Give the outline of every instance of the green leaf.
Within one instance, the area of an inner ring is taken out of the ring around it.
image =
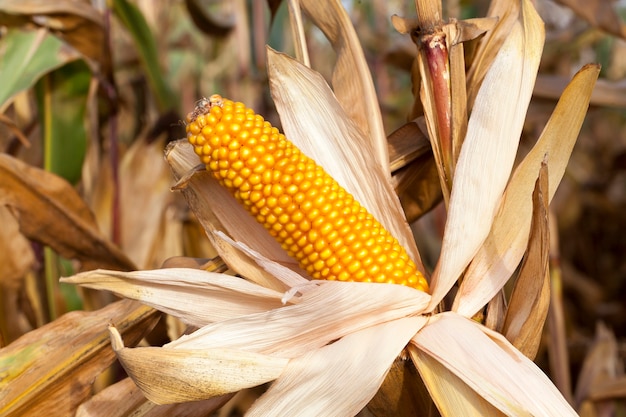
[[[85,124],[85,110],[91,77],[91,73],[84,61],[76,61],[46,75],[36,86],[42,132],[44,143],[44,161],[45,169],[62,177],[72,183],[76,183],[80,179],[87,141],[87,136]]]
[[[34,31],[29,31],[10,29],[4,36],[0,37],[0,86],[0,110],[4,107],[14,95],[33,86],[43,75],[51,71],[79,58],[79,54],[56,37],[49,35],[46,30]]]
[[[172,109],[178,101],[167,83],[161,71],[158,56],[158,50],[156,41],[146,21],[138,8],[125,0],[113,0],[113,11],[120,21],[129,32],[133,38],[152,91],[156,98],[158,108],[162,112]]]

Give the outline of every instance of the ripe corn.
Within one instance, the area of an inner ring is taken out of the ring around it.
[[[202,99],[187,117],[186,129],[188,139],[207,168],[222,185],[231,191],[235,198],[276,238],[283,248],[315,279],[403,284],[428,292],[428,284],[397,240],[359,203],[314,161],[305,155],[268,122],[241,103],[236,103],[213,94],[209,99]]]

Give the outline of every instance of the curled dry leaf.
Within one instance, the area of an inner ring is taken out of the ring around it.
[[[203,400],[210,397],[223,395],[262,384],[276,379],[282,372],[289,360],[287,359],[242,350],[210,348],[191,350],[166,349],[151,347],[136,349],[125,348],[118,330],[114,327],[110,327],[111,343],[121,363],[149,400],[159,404],[167,404],[179,402]],[[158,372],[158,378],[144,378],[143,375],[153,375],[156,368]],[[173,385],[180,389],[173,390]]]
[[[132,301],[124,300],[112,304],[100,310],[92,312],[73,312],[65,315],[51,323],[30,332],[0,351],[0,414],[4,416],[47,415],[52,409],[59,415],[72,415],[78,406],[90,396],[94,378],[114,361],[115,356],[110,347],[106,324],[114,321],[126,338],[129,344],[136,344],[152,327],[160,316],[155,310]]]
[[[9,206],[19,223],[21,232],[27,237],[47,245],[66,258],[81,260],[83,269],[95,269],[99,267],[120,270],[129,270],[136,269],[134,265],[127,257],[99,232],[92,213],[71,185],[63,179],[53,174],[31,166],[6,154],[0,154],[0,204]]]
[[[501,333],[526,356],[533,360],[537,353],[541,339],[544,323],[547,317],[550,299],[549,242],[548,211],[548,170],[547,165],[543,163],[540,170],[533,195],[533,213],[528,248],[517,279],[512,292]]]

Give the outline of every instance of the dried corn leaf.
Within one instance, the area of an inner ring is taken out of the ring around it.
[[[454,392],[453,403],[447,405],[447,409],[458,412],[459,396],[473,406],[477,413],[481,411],[481,400],[472,397],[477,394],[506,415],[516,415],[577,416],[575,412],[548,378],[534,363],[524,356],[499,334],[452,312],[437,314],[417,334],[411,341],[417,348],[447,369],[452,375],[445,372],[437,374],[443,370],[438,366],[430,366],[432,361],[418,360],[416,364],[430,392],[440,394],[434,399],[437,404],[446,402],[448,393]],[[441,383],[438,378],[446,378],[446,390],[438,391],[434,385]],[[469,386],[469,391],[463,384]]]
[[[33,265],[35,260],[34,254],[30,242],[19,232],[19,225],[8,208],[0,205],[0,223],[2,226],[0,229],[0,251],[3,255],[3,260],[0,264],[0,287],[11,288],[15,289],[19,287],[23,278]]]
[[[119,333],[115,327],[110,327],[111,343],[121,363],[129,375],[142,390],[148,399],[158,404],[168,404],[180,402],[204,400],[212,397],[224,395],[271,381],[278,377],[288,363],[288,359],[256,353],[244,350],[209,348],[196,350],[186,349],[167,349],[155,347],[125,348]]]
[[[503,198],[502,205],[492,227],[490,234],[470,264],[456,298],[452,309],[469,318],[491,299],[510,277],[516,268],[524,252],[529,234],[532,211],[532,202],[530,198],[541,163],[547,154],[549,167],[549,199],[551,200],[562,177],[570,154],[585,116],[594,83],[599,73],[599,66],[590,64],[579,71],[565,90],[543,132],[536,144],[516,169]]]
[[[49,415],[51,410],[55,410],[56,415],[72,415],[77,407],[91,395],[91,386],[95,377],[113,362],[115,356],[109,345],[109,338],[106,328],[107,323],[114,322],[126,336],[130,344],[135,344],[147,333],[156,322],[158,315],[155,310],[132,301],[125,300],[110,305],[100,310],[92,312],[71,312],[53,322],[30,332],[0,351],[0,414],[4,416],[31,416]]]
[[[199,327],[215,322],[245,315],[257,313],[281,307],[283,294],[251,283],[245,280],[221,274],[194,269],[171,268],[147,271],[122,272],[101,270],[89,271],[66,278],[62,278],[61,282],[75,284],[94,289],[111,291],[121,296],[139,301],[179,318],[184,322]]]
[[[456,170],[440,257],[432,279],[433,299],[430,307],[435,307],[456,281],[474,256],[487,236],[510,175],[539,63],[544,39],[543,23],[528,0],[523,2],[521,20],[517,21],[496,57],[483,82],[470,118],[467,131]]]
[[[533,213],[528,248],[512,293],[501,333],[526,356],[533,360],[537,353],[541,339],[543,328],[548,312],[550,301],[549,256],[548,199],[548,166],[544,163],[541,167],[533,195]]]
[[[256,416],[290,416],[301,415],[304,409],[308,415],[325,416],[329,415],[344,416],[356,415],[367,403],[377,391],[394,360],[414,334],[426,321],[426,317],[413,317],[396,320],[375,326],[350,334],[331,344],[310,352],[290,361],[282,375],[272,385],[265,395],[255,402],[246,415],[251,417]],[[354,381],[367,381],[367,383],[354,383]],[[348,354],[351,360],[345,359]]]
[[[272,95],[281,119],[285,134],[303,153],[314,160],[320,165],[383,225],[401,244],[423,272],[423,268],[414,240],[403,213],[398,199],[389,180],[389,172],[382,170],[381,165],[374,160],[375,154],[367,137],[347,116],[321,75],[283,54],[268,50],[268,70]]]
[[[5,154],[0,154],[0,204],[8,205],[18,220],[21,232],[29,238],[48,245],[66,258],[81,260],[83,269],[95,269],[99,267],[126,270],[136,269],[130,260],[99,232],[92,213],[70,184],[58,176],[28,165],[17,159]]]
[[[492,405],[445,366],[434,358],[410,345],[408,349],[411,358],[418,369],[423,380],[429,391],[431,397],[436,404],[439,411],[442,416],[454,416],[458,415],[459,410],[463,410],[463,415],[468,417],[495,416],[504,416],[505,414]]]
[[[300,0],[300,5],[327,37],[337,54],[337,60],[332,77],[332,85],[338,101],[346,114],[364,133],[369,147],[374,150],[372,157],[382,168],[385,178],[389,178],[389,172],[386,136],[384,130],[376,93],[368,66],[361,48],[359,40],[349,17],[339,0]]]
[[[125,379],[104,389],[85,402],[77,409],[76,417],[125,417],[129,416],[138,417],[205,417],[220,407],[232,397],[232,395],[214,397],[208,400],[166,405],[158,405],[148,400],[130,378]],[[125,401],[120,401],[121,397]]]

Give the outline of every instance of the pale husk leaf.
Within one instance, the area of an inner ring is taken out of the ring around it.
[[[599,65],[587,65],[576,74],[564,92],[537,143],[516,169],[508,186],[489,235],[469,266],[466,272],[452,309],[462,315],[470,317],[489,301],[504,284],[515,270],[525,250],[529,234],[532,211],[532,201],[530,197],[542,162],[547,154],[549,169],[549,199],[551,200],[565,171],[567,163],[586,113],[594,83],[599,73]]]
[[[430,307],[436,306],[467,266],[487,236],[512,168],[527,108],[531,97],[543,46],[544,36],[543,23],[530,3],[524,0],[522,18],[514,26],[485,77],[472,112],[456,169],[440,257],[432,279],[433,299]]]
[[[459,410],[463,410],[463,415],[467,417],[476,416],[476,417],[487,416],[501,416],[505,415],[465,383],[445,366],[434,358],[416,348],[412,345],[408,345],[408,349],[411,359],[418,369],[421,377],[428,389],[430,395],[442,416],[458,416]]]
[[[385,172],[375,160],[372,145],[366,135],[350,120],[321,75],[283,54],[268,49],[268,71],[272,96],[278,110],[286,137],[290,140],[306,155],[314,160],[320,165],[363,206],[396,238],[423,271],[421,261],[411,232],[389,178],[389,171]]]
[[[111,342],[120,362],[133,380],[141,389],[148,399],[158,404],[169,404],[179,402],[202,400],[256,386],[276,379],[288,363],[287,359],[242,350],[206,348],[201,350],[179,349],[171,349],[155,347],[125,348],[117,329],[110,326]]]
[[[258,400],[248,412],[246,416],[279,416],[302,415],[302,411],[306,410],[307,415],[344,417],[356,415],[376,393],[394,360],[410,339],[428,320],[422,316],[395,320],[375,326],[350,334],[335,342],[290,361],[282,375],[272,385],[265,395]]]
[[[376,92],[369,69],[362,50],[360,42],[349,17],[339,0],[300,0],[301,6],[321,30],[330,42],[337,55],[337,59],[332,76],[332,86],[337,99],[348,116],[365,134],[365,138],[369,140],[369,144],[375,152],[371,155],[382,168],[387,180],[389,177],[389,165],[386,138]]]
[[[200,327],[218,321],[274,309],[282,306],[282,293],[259,286],[237,277],[195,269],[179,268],[127,272],[100,270],[89,271],[66,278],[62,278],[61,282],[75,284],[94,289],[111,291],[118,295],[136,300],[179,318],[185,323]]]
[[[202,167],[199,171],[196,167],[200,162],[191,145],[185,140],[180,140],[169,146],[166,154],[166,158],[172,169],[174,176],[179,182],[177,186],[182,192],[191,208],[207,233],[211,243],[228,266],[247,279],[277,290],[285,290],[286,286],[272,275],[264,271],[255,261],[218,235],[218,231],[229,235],[233,240],[254,248],[269,262],[273,261],[297,270],[298,265],[251,215],[245,211],[241,204]]]
[[[542,165],[533,195],[533,203],[534,207],[528,248],[512,292],[501,333],[521,352],[531,360],[535,358],[540,344],[544,323],[547,316],[550,302],[549,239],[548,212],[548,169],[546,163]]]
[[[484,399],[507,415],[577,416],[575,412],[543,372],[532,362],[511,345],[503,336],[453,312],[435,315],[428,324],[422,328],[411,341],[422,353],[430,356],[441,364]],[[461,395],[467,390],[458,386],[460,382],[448,378],[447,384],[453,385],[456,392]],[[446,396],[440,396],[437,402],[446,401]],[[415,364],[419,368],[421,360]],[[434,368],[426,371],[432,373]],[[432,380],[437,383],[437,379]]]
[[[189,349],[215,348],[230,349],[243,349],[259,353],[280,355],[282,357],[293,358],[325,345],[350,333],[385,322],[421,313],[429,302],[429,294],[400,285],[345,282],[323,281],[319,285],[300,296],[297,304],[208,325],[167,345],[169,347]]]
[[[130,378],[126,378],[99,392],[80,405],[76,412],[76,417],[153,417],[205,417],[225,404],[234,395],[228,394],[223,396],[213,397],[207,400],[163,405],[158,405],[148,400],[142,392]],[[120,398],[125,399],[120,402]]]

